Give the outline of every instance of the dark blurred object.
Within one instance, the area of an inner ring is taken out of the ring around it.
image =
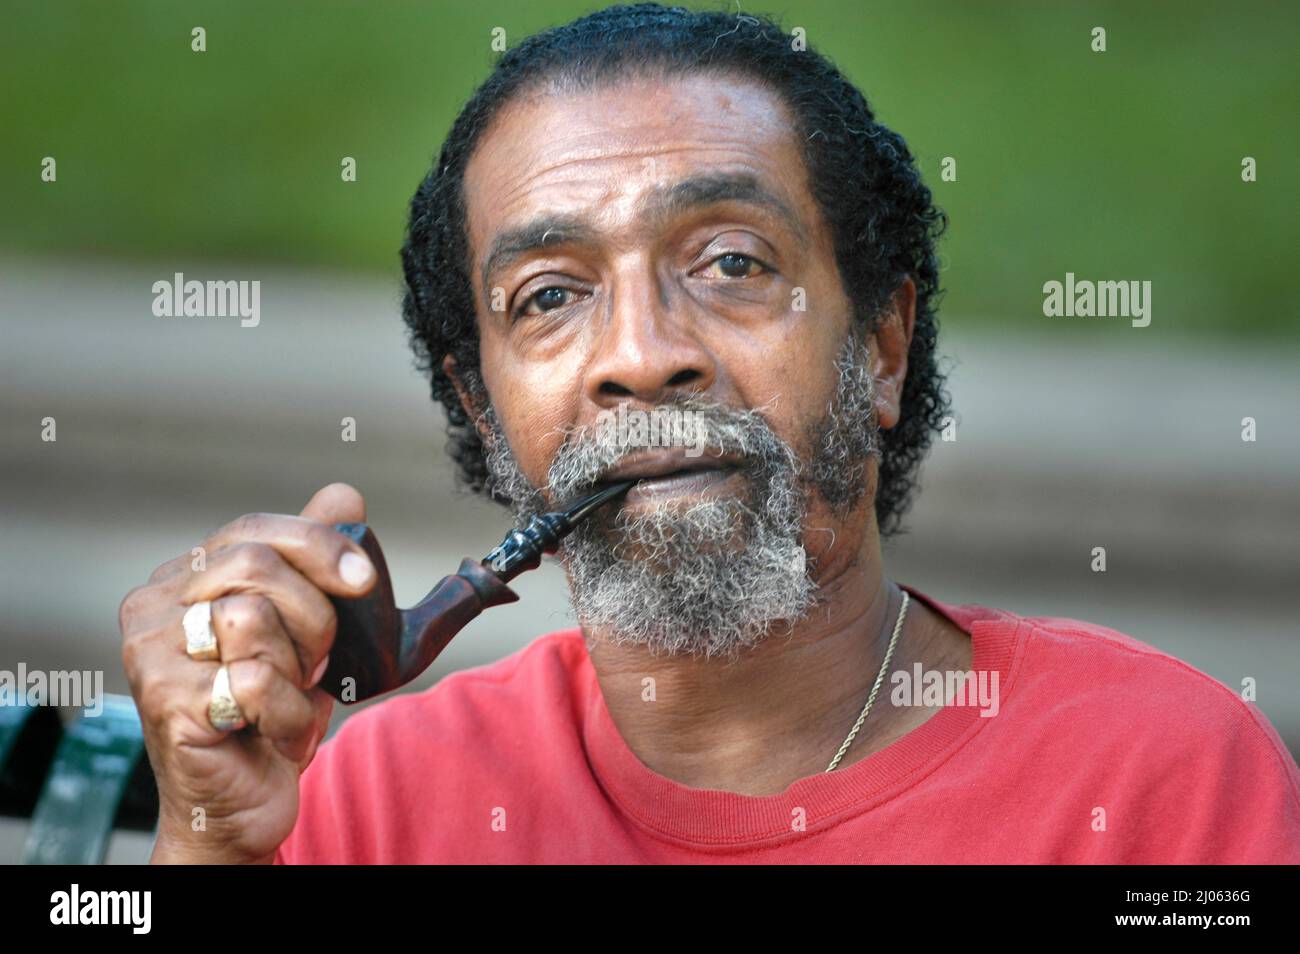
[[[55,709],[41,706],[30,706],[22,701],[15,705],[0,705],[0,815],[27,817],[33,812],[44,780],[53,761],[62,732],[62,724]]]
[[[105,695],[102,713],[93,716],[84,712],[64,733],[53,708],[32,707],[16,721],[23,723],[12,732],[0,727],[0,774],[6,778],[5,794],[14,793],[6,805],[25,806],[28,792],[39,787],[23,859],[28,864],[102,864],[114,826],[151,832],[158,814],[158,792],[145,752],[140,721],[130,696]],[[11,768],[15,777],[12,790],[7,782]],[[12,716],[0,711],[0,719]]]

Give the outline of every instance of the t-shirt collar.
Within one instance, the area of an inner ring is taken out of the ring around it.
[[[651,770],[627,746],[610,715],[589,657],[584,652],[578,680],[585,695],[584,742],[591,767],[610,800],[636,823],[666,839],[702,847],[750,846],[795,838],[869,810],[918,781],[993,720],[981,717],[977,706],[947,706],[912,731],[885,748],[844,768],[799,779],[781,793],[764,797],[688,787]],[[903,584],[902,588],[969,634],[972,640],[972,671],[999,672],[999,704],[1005,706],[1011,687],[1011,667],[1025,622],[1010,613],[977,605],[947,605]],[[803,829],[795,831],[794,818],[802,819]]]

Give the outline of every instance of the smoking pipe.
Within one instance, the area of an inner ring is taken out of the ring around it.
[[[331,597],[339,621],[328,667],[319,685],[342,703],[356,703],[401,687],[425,671],[459,631],[486,608],[516,601],[520,598],[506,584],[521,573],[539,567],[542,553],[555,553],[560,541],[598,508],[622,496],[638,481],[629,480],[608,486],[561,509],[535,516],[522,529],[514,529],[481,562],[465,557],[456,573],[443,578],[423,600],[407,610],[397,609],[385,558],[372,529],[365,523],[337,523],[334,528],[362,547],[377,570],[378,580],[369,595],[354,599]]]

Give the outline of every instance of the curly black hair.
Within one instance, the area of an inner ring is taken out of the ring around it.
[[[451,354],[460,378],[475,400],[485,402],[469,259],[463,186],[466,165],[485,128],[512,97],[546,83],[565,89],[582,89],[635,74],[667,76],[710,72],[760,81],[782,97],[794,119],[814,197],[833,235],[838,270],[860,328],[872,329],[907,275],[917,287],[916,316],[898,424],[882,433],[875,511],[882,536],[897,532],[916,488],[920,463],[950,407],[937,357],[939,270],[936,245],[948,222],[923,183],[903,138],[878,122],[862,93],[824,56],[795,42],[772,19],[759,15],[695,11],[652,3],[613,6],[527,38],[503,54],[455,120],[436,162],[414,194],[402,256],[406,287],[402,311],[419,368],[430,376],[433,397],[444,405],[448,419],[448,445],[461,487],[492,496],[482,442],[442,364]]]

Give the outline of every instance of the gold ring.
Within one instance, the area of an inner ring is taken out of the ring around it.
[[[208,712],[209,720],[213,727],[221,731],[230,731],[242,729],[248,724],[237,702],[231,693],[228,667],[223,665],[218,669],[214,682]]]
[[[212,625],[211,601],[202,601],[189,606],[181,620],[186,636],[186,652],[193,660],[216,660],[221,658],[216,635]]]

